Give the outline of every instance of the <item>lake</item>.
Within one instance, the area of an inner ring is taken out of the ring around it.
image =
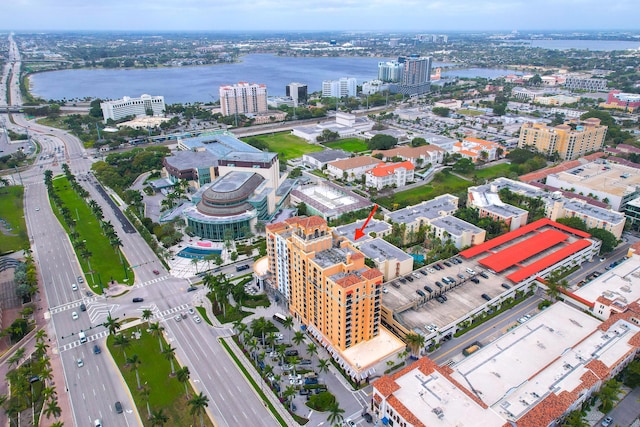
[[[38,73],[30,76],[30,86],[32,93],[45,99],[81,99],[87,97],[94,97],[106,99],[118,99],[124,96],[138,97],[142,94],[163,95],[167,103],[209,102],[218,100],[218,86],[244,81],[267,84],[269,95],[284,95],[286,85],[292,82],[299,82],[309,85],[309,92],[320,91],[323,80],[338,79],[342,77],[355,77],[359,83],[377,78],[377,62],[388,60],[383,58],[337,57],[282,57],[270,54],[251,54],[242,57],[239,63],[204,66],[137,69],[88,69],[66,70]],[[514,73],[509,70],[473,68],[447,71],[442,74],[447,77],[485,77],[492,78]],[[452,64],[433,63],[434,67]]]

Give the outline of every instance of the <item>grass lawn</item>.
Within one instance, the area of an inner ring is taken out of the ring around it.
[[[508,176],[511,171],[511,165],[504,163],[482,169],[477,169],[467,176],[471,177],[475,176],[481,179],[488,179],[490,180],[495,178],[500,177]]]
[[[478,116],[484,114],[483,112],[475,110],[464,109],[460,109],[455,112],[458,114],[473,116]]]
[[[60,117],[54,118],[41,118],[36,120],[37,123],[46,126],[62,129],[68,129],[68,127],[64,121],[65,117],[61,116]]]
[[[391,210],[395,210],[419,203],[423,201],[432,199],[440,195],[448,193],[455,194],[466,190],[468,187],[473,185],[472,182],[464,180],[451,174],[444,174],[440,171],[431,183],[409,190],[397,193],[392,196],[379,198],[376,202]]]
[[[141,329],[141,336],[139,340],[131,339],[131,346],[125,350],[128,357],[137,355],[141,362],[139,369],[140,384],[149,386],[149,403],[152,412],[162,409],[169,419],[165,426],[171,426],[180,427],[192,425],[194,421],[193,417],[189,413],[189,408],[185,395],[185,386],[174,377],[170,377],[171,369],[170,363],[160,352],[158,339]],[[137,387],[136,373],[125,364],[125,359],[122,349],[113,345],[114,335],[110,335],[107,340],[107,346],[130,390],[135,402],[144,425],[151,426],[147,419],[148,414],[145,401]],[[211,421],[205,416],[205,425],[212,426]],[[134,329],[123,332],[130,338]],[[195,394],[189,384],[188,388],[190,397]],[[174,369],[180,369],[178,363],[174,361]],[[163,346],[168,346],[163,339]]]
[[[358,152],[367,151],[368,148],[364,140],[356,138],[347,138],[341,140],[330,142],[323,144],[327,147],[333,149],[340,149],[344,151],[351,152]]]
[[[83,199],[79,197],[69,184],[67,179],[62,175],[53,180],[54,189],[70,212],[75,214],[74,218],[82,219],[76,223],[76,230],[80,236],[79,240],[86,240],[86,247],[92,254],[88,261],[78,256],[81,265],[86,275],[87,282],[94,292],[102,293],[99,284],[98,272],[104,286],[110,280],[115,280],[119,283],[133,283],[134,275],[124,257],[122,258],[128,271],[128,282],[125,281],[125,273],[118,254],[110,245],[100,226],[99,222]],[[70,231],[64,222],[61,215],[54,206],[54,211],[68,234]],[[94,271],[94,275],[88,273]]]
[[[288,132],[281,132],[249,137],[241,139],[245,141],[248,139],[257,139],[265,142],[268,146],[270,151],[279,153],[279,157],[284,160],[288,160],[300,157],[304,154],[312,152],[317,152],[325,149],[319,145],[310,144],[303,139],[293,135]]]
[[[24,215],[23,202],[24,187],[20,186],[12,186],[6,187],[2,186],[0,190],[0,254],[11,253],[23,249],[29,248],[29,243]]]

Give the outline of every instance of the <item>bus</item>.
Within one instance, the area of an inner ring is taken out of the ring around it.
[[[283,323],[285,322],[287,318],[283,314],[277,313],[273,315],[273,320],[279,322],[279,323]]]

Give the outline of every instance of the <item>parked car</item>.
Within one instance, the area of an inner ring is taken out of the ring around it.
[[[84,280],[82,276],[78,276],[77,279],[78,283],[84,283]]]
[[[604,427],[608,427],[612,424],[613,420],[614,419],[610,416],[608,416],[601,422],[601,426]]]
[[[491,299],[491,297],[487,294],[485,293],[481,295],[483,299],[487,300],[485,301],[490,301]]]

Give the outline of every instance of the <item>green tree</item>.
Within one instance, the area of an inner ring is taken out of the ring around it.
[[[443,117],[448,117],[450,113],[451,110],[449,108],[443,107],[434,107],[432,110],[432,112],[436,115]]]
[[[136,374],[137,386],[138,390],[142,389],[141,388],[139,373],[139,368],[142,363],[138,355],[136,354],[135,354],[125,360],[130,369],[134,370],[135,374]]]
[[[169,419],[167,415],[165,415],[162,408],[160,408],[160,409],[151,413],[150,421],[152,426],[155,427],[155,426],[162,427]]]
[[[410,349],[412,358],[416,359],[420,357],[421,350],[425,344],[425,338],[423,335],[415,333],[410,333],[405,335],[405,340]]]
[[[205,411],[205,409],[208,405],[209,400],[207,396],[206,396],[201,392],[194,396],[187,402],[190,407],[190,414],[194,416],[194,421],[198,415],[200,420],[201,427],[204,427],[204,420],[203,416]]]
[[[131,343],[129,338],[122,334],[119,334],[114,337],[113,345],[119,347],[122,349],[125,359],[127,358],[126,351],[127,348],[131,346]]]
[[[121,325],[119,321],[118,322],[119,318],[112,318],[111,314],[109,313],[106,320],[103,324],[104,327],[108,329],[110,334],[115,334],[121,327]]]
[[[190,372],[188,366],[183,366],[185,367],[179,368],[176,372],[176,377],[178,381],[184,385],[185,389],[185,395],[187,399],[189,398],[188,387],[188,383],[190,376]]]
[[[603,386],[600,390],[598,394],[601,404],[599,408],[601,412],[606,413],[610,411],[615,403],[619,400],[619,396],[620,391],[621,383],[614,379],[609,379]]]
[[[345,411],[340,407],[338,402],[335,402],[329,406],[328,411],[327,421],[333,426],[338,425],[345,419],[343,415]]]
[[[304,341],[305,337],[304,333],[300,331],[296,331],[293,336],[292,341],[297,345],[299,345]]]
[[[370,150],[386,150],[392,148],[397,144],[398,140],[394,137],[389,135],[383,134],[378,134],[367,141],[367,145]]]
[[[165,358],[166,359],[170,361],[171,371],[171,376],[175,376],[174,362],[175,352],[176,349],[171,347],[171,346],[163,347],[162,354]]]
[[[586,420],[584,416],[580,410],[576,410],[569,413],[562,424],[562,427],[589,427],[590,423]]]
[[[585,231],[586,233],[587,229],[586,223],[583,220],[578,217],[568,217],[564,218],[557,218],[556,222],[578,230]]]
[[[57,400],[52,399],[48,401],[46,406],[43,410],[43,411],[47,418],[48,420],[52,415],[55,419],[56,418],[60,417],[62,411],[58,404]]]
[[[602,243],[600,251],[600,254],[607,254],[614,250],[618,243],[618,241],[615,236],[610,232],[606,230],[598,228],[592,228],[587,230],[587,232],[597,239],[601,240]]]

